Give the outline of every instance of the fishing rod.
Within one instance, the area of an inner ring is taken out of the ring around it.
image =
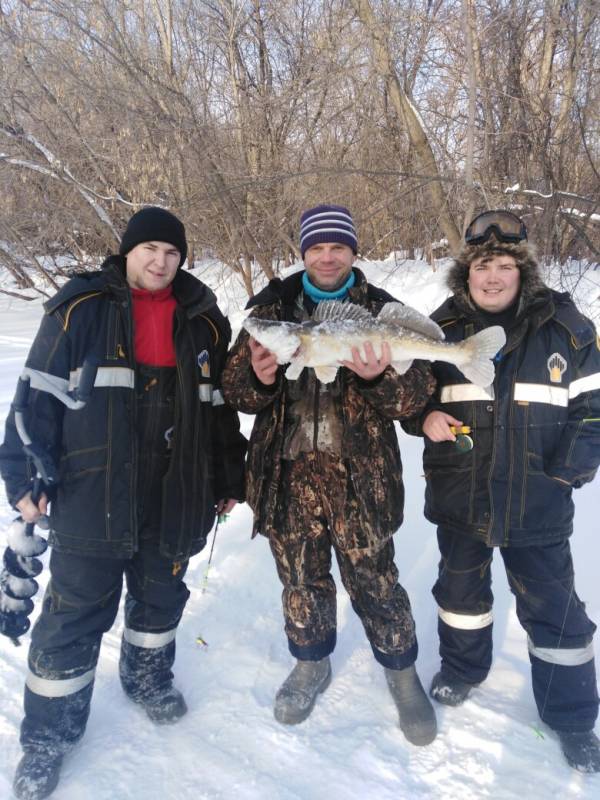
[[[209,573],[212,561],[215,544],[218,530],[220,525],[228,520],[230,514],[222,513],[218,513],[213,533],[209,557],[201,586],[201,595],[205,594],[207,589]],[[208,642],[199,634],[196,638],[196,643],[208,648]]]

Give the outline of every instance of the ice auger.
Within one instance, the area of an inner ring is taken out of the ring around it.
[[[43,570],[43,564],[38,557],[44,553],[48,546],[46,539],[35,533],[36,523],[40,529],[47,529],[49,525],[48,517],[43,516],[35,523],[27,523],[19,516],[12,523],[7,533],[8,544],[3,556],[3,569],[0,575],[0,633],[10,638],[15,645],[20,645],[19,637],[26,633],[30,626],[29,616],[34,608],[33,598],[38,591],[39,585],[35,578]],[[51,491],[56,484],[57,476],[56,465],[46,450],[31,440],[25,425],[25,415],[28,405],[31,380],[31,372],[26,368],[18,382],[16,393],[12,404],[16,428],[25,453],[35,469],[35,476],[32,489],[32,500],[36,505],[43,493]],[[98,364],[94,357],[88,357],[83,364],[78,387],[69,393],[52,387],[51,393],[70,408],[76,410],[84,407],[90,396],[94,385]],[[46,391],[51,389],[36,386],[39,390]]]

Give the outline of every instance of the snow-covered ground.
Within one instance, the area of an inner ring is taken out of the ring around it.
[[[154,727],[139,708],[128,701],[120,689],[117,670],[122,617],[104,639],[87,734],[66,762],[55,800],[355,800],[512,800],[527,794],[536,799],[600,798],[600,776],[582,776],[565,766],[555,736],[538,720],[530,686],[526,638],[518,623],[500,560],[495,565],[495,661],[489,678],[460,709],[436,708],[441,733],[429,748],[414,748],[403,739],[381,667],[377,665],[343,588],[338,593],[338,645],[333,657],[334,680],[305,724],[289,728],[277,724],[272,715],[273,695],[293,664],[283,635],[279,584],[267,543],[262,537],[250,541],[250,510],[242,505],[219,530],[206,591],[202,592],[210,547],[194,559],[186,580],[192,594],[177,636],[176,682],[187,698],[190,711],[175,727]],[[420,646],[418,670],[427,685],[437,668],[437,614],[430,588],[435,578],[438,559],[434,528],[422,517],[423,490],[420,441],[400,433],[407,495],[406,521],[395,537],[398,567],[413,604]],[[0,636],[0,800],[9,799],[13,771],[20,755],[18,740],[28,636],[19,649]],[[572,540],[578,592],[592,618],[600,621],[598,500],[599,478],[576,494],[576,531]],[[16,381],[42,312],[40,303],[1,298],[0,303],[0,418],[5,418]],[[444,264],[435,271],[421,262],[367,264],[367,276],[427,314],[444,299]],[[577,283],[577,298],[588,314],[599,317],[600,271]],[[242,294],[223,284],[217,288],[223,306],[239,325]],[[14,515],[2,497],[0,528],[5,529]],[[248,434],[252,417],[242,420]],[[600,638],[596,638],[596,657],[600,656]],[[196,642],[199,635],[209,644],[205,647]]]

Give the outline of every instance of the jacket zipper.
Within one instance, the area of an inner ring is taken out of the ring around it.
[[[137,551],[138,545],[137,491],[138,471],[137,408],[136,394],[139,378],[137,360],[135,360],[133,330],[133,317],[132,306],[129,291],[127,290],[127,296],[120,306],[125,310],[127,322],[125,328],[128,340],[129,364],[133,370],[134,376],[130,414],[130,441],[131,463],[130,492],[130,513],[132,548],[133,552]]]
[[[318,424],[319,402],[319,389],[320,385],[319,380],[315,378],[315,385],[313,407],[313,449],[317,454],[318,450]]]
[[[488,495],[490,499],[490,517],[488,525],[488,546],[501,546],[505,544],[506,534],[502,534],[501,541],[496,542],[493,533],[495,516],[492,486],[492,477],[495,466],[498,441],[502,427],[506,427],[507,432],[509,420],[507,418],[507,425],[501,427],[499,416],[499,397],[500,393],[499,388],[499,372],[497,369],[493,383],[494,389],[493,433],[491,459],[488,474]],[[505,346],[502,352],[502,360],[504,360],[508,354],[519,347],[523,339],[523,335],[511,343],[509,347]],[[513,375],[511,385],[511,397],[514,397],[514,387],[515,375]],[[512,474],[512,456],[509,454],[511,461],[510,470]],[[510,509],[510,491],[507,505]],[[504,530],[507,530],[505,516],[505,523]]]

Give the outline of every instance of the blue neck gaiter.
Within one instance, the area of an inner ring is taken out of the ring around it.
[[[352,270],[347,280],[339,289],[331,292],[322,290],[312,284],[309,279],[308,274],[305,270],[302,279],[303,289],[305,293],[315,304],[325,300],[330,300],[345,299],[349,289],[353,287],[355,283],[355,275]]]

